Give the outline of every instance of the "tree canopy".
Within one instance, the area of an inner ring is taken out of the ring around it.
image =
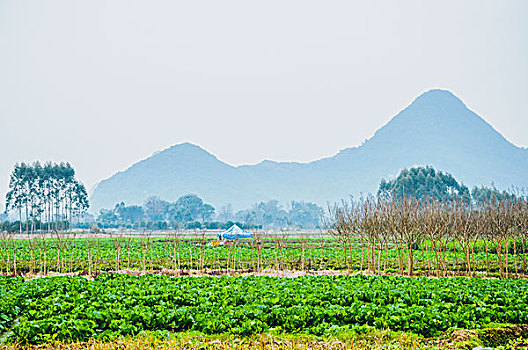
[[[425,167],[415,167],[408,169],[403,169],[397,177],[391,181],[381,180],[378,191],[378,195],[392,195],[401,200],[404,196],[420,200],[429,199],[435,199],[441,201],[449,201],[458,198],[464,201],[470,201],[470,192],[467,186],[458,182],[451,174],[436,170],[432,167],[429,166]]]
[[[199,228],[203,227],[220,228],[225,227],[221,223],[236,223],[240,226],[249,227],[282,227],[291,226],[307,228],[315,228],[319,226],[319,222],[324,210],[314,203],[299,201],[291,201],[285,210],[278,201],[274,200],[254,204],[251,208],[239,211],[234,215],[232,205],[226,205],[222,207],[217,215],[214,207],[210,204],[206,203],[196,195],[188,194],[180,197],[173,203],[163,200],[156,196],[149,197],[142,206],[134,205],[128,206],[123,202],[116,204],[113,209],[101,209],[97,221],[105,226],[147,224],[148,227],[156,227],[160,229],[169,227],[190,228]],[[211,221],[215,219],[220,220],[219,222]]]
[[[474,201],[478,203],[487,202],[494,198],[499,201],[506,200],[511,200],[517,197],[513,194],[503,191],[502,192],[498,190],[494,187],[490,188],[482,186],[483,187],[474,187],[471,192],[472,197]]]
[[[134,205],[128,206],[123,202],[119,203],[112,209],[101,209],[98,217],[98,221],[106,225],[111,225],[120,224],[124,225],[149,222],[158,222],[171,223],[181,227],[191,222],[198,222],[203,223],[213,219],[215,214],[215,209],[212,205],[203,202],[203,200],[197,196],[192,194],[188,194],[180,197],[173,203],[163,200],[156,196],[149,197],[142,206]]]
[[[279,202],[275,200],[257,203],[248,209],[236,212],[236,219],[242,222],[255,224],[267,227],[278,227],[295,226],[305,228],[315,228],[319,226],[320,219],[323,214],[323,209],[316,204],[308,202],[298,201],[292,201],[287,210],[282,207]]]
[[[6,196],[6,211],[17,211],[19,216],[20,230],[21,230],[23,216],[26,221],[55,223],[54,229],[58,228],[56,224],[60,222],[71,221],[73,217],[82,215],[89,208],[88,195],[83,184],[75,178],[75,169],[68,163],[45,163],[35,162],[31,164],[22,163],[16,164],[10,176],[9,190]],[[29,225],[25,225],[28,230]]]

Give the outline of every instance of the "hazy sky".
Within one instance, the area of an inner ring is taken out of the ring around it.
[[[0,202],[3,206],[10,172],[15,162],[39,160],[70,161],[88,187],[158,150],[186,141],[197,143],[230,164],[256,163],[264,159],[306,161],[335,154],[338,150],[360,144],[422,92],[435,87],[449,89],[517,146],[528,146],[528,1],[445,1],[306,1],[269,0],[265,1],[72,1],[0,1]]]

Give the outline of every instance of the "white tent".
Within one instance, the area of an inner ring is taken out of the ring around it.
[[[253,238],[253,237],[252,233],[245,232],[245,231],[235,224],[235,225],[232,226],[227,230],[223,232],[218,234],[218,238],[221,239],[226,239],[231,240],[235,239],[248,238]]]

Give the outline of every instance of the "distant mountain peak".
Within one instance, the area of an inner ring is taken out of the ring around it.
[[[437,89],[433,89],[423,93],[414,100],[406,109],[413,110],[417,109],[422,111],[422,114],[431,117],[435,116],[438,117],[453,117],[463,110],[468,109],[461,99],[459,98],[449,90]],[[430,113],[435,112],[437,113]]]
[[[430,89],[417,97],[412,103],[421,102],[426,102],[430,103],[434,101],[435,102],[443,102],[454,103],[452,102],[464,104],[461,99],[449,90],[443,89]]]
[[[528,150],[519,148],[509,142],[487,122],[471,110],[449,90],[433,89],[423,93],[360,146],[343,150],[334,156],[307,163],[281,162],[266,160],[254,165],[242,165],[234,167],[223,162],[198,145],[188,142],[174,145],[99,183],[91,195],[92,208],[96,210],[124,201],[128,204],[140,204],[150,195],[158,195],[167,200],[175,200],[184,193],[195,193],[217,207],[230,203],[237,209],[246,208],[256,202],[273,199],[286,203],[292,200],[312,201],[323,205],[328,201],[335,201],[353,194],[376,192],[380,179],[399,173],[405,167],[432,165],[439,170],[448,172],[468,185],[488,185],[493,181],[500,188],[504,189],[510,186],[528,187],[528,181],[525,175],[528,171]]]
[[[445,97],[454,98],[458,100],[460,100],[457,96],[450,91],[451,90],[436,88],[434,88],[429,90],[422,93],[418,98],[423,97],[430,97],[441,96]]]
[[[220,161],[217,157],[198,145],[188,142],[171,145],[170,147],[154,152],[151,157],[145,159],[135,164],[136,165],[144,165],[150,161],[160,162],[166,164],[173,164],[173,166],[187,166],[191,163],[195,165],[202,164],[222,163],[226,166],[231,167],[231,166]]]
[[[184,142],[182,143],[176,144],[169,147],[169,149],[178,150],[188,150],[199,151],[203,151],[208,152],[200,146],[196,144],[189,142]]]
[[[196,144],[188,142],[176,144],[165,149],[155,152],[154,155],[161,155],[165,156],[170,155],[177,155],[181,154],[192,155],[196,156],[197,155],[207,155],[216,158],[216,157],[203,148]]]

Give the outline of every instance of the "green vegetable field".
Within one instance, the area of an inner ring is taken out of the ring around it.
[[[340,244],[331,237],[312,237],[308,238],[288,237],[263,237],[251,242],[236,243],[230,246],[210,246],[211,238],[203,239],[195,236],[135,237],[77,238],[73,235],[64,234],[56,238],[0,239],[0,274],[27,274],[55,272],[65,273],[69,272],[123,270],[149,271],[162,269],[179,270],[244,270],[259,271],[268,269],[279,270],[331,270],[366,271],[377,274],[398,273],[399,258],[407,262],[409,254],[404,251],[399,252],[392,246],[382,250],[364,248],[357,242],[344,253]],[[414,267],[418,273],[436,276],[459,274],[471,275],[475,272],[492,276],[499,276],[499,257],[495,252],[495,244],[489,243],[489,254],[484,250],[484,241],[478,241],[474,249],[471,265],[473,271],[467,272],[462,246],[454,242],[446,243],[441,256],[443,262],[441,271],[433,269],[431,261],[439,260],[432,255],[430,242],[424,240],[419,248],[413,251]],[[512,276],[522,277],[527,275],[528,267],[527,253],[512,250],[507,261],[502,263]]]
[[[433,279],[421,277],[412,278],[384,276],[307,276],[295,278],[273,277],[198,277],[176,278],[148,275],[140,277],[115,274],[102,274],[91,280],[78,276],[49,277],[24,281],[15,277],[0,277],[0,331],[6,342],[39,343],[81,341],[92,339],[110,340],[120,336],[134,336],[144,331],[152,331],[161,333],[191,330],[207,334],[232,334],[243,336],[268,332],[275,333],[329,335],[337,332],[360,328],[366,325],[381,329],[401,330],[430,338],[452,328],[477,329],[493,323],[528,324],[528,284],[523,280],[506,279],[446,278]]]

